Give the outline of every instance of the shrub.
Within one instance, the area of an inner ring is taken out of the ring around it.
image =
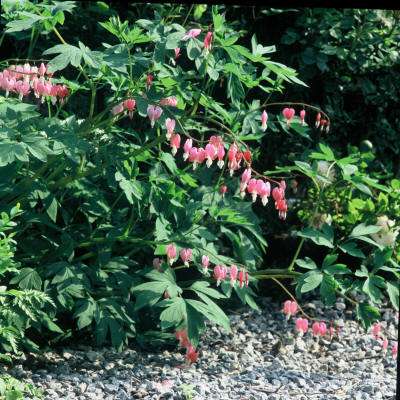
[[[0,97],[0,167],[5,178],[0,188],[2,208],[8,209],[19,201],[24,211],[15,230],[17,243],[15,275],[9,282],[32,296],[41,293],[43,312],[36,303],[37,324],[31,324],[33,329],[47,328],[50,332],[41,331],[43,340],[61,340],[84,333],[95,337],[98,346],[109,342],[120,351],[132,337],[143,343],[174,339],[174,330],[191,363],[197,359],[196,345],[208,319],[229,330],[229,320],[222,309],[233,293],[245,304],[257,309],[254,290],[258,279],[274,279],[295,278],[298,295],[321,287],[320,295],[330,305],[337,293],[348,297],[351,290],[363,290],[375,304],[381,300],[380,287],[387,289],[392,300],[397,298],[395,288],[388,289],[384,278],[363,268],[355,272],[337,261],[338,251],[354,253],[359,239],[381,249],[369,235],[381,229],[375,225],[359,224],[350,234],[350,239],[335,238],[332,229],[326,224],[319,229],[309,226],[299,232],[302,241],[310,240],[331,250],[320,267],[310,260],[298,260],[299,248],[288,268],[261,269],[267,243],[249,198],[271,208],[275,219],[286,219],[290,191],[282,177],[295,173],[310,178],[320,199],[329,198],[322,186],[330,180],[303,159],[268,172],[257,173],[257,160],[265,150],[258,145],[264,136],[281,141],[282,135],[309,138],[316,123],[319,132],[328,132],[331,127],[329,116],[317,107],[301,103],[273,102],[269,98],[283,93],[288,83],[307,87],[294,70],[270,59],[276,46],[263,46],[252,36],[250,49],[240,44],[241,34],[227,21],[218,6],[213,6],[201,17],[196,6],[197,20],[189,23],[184,14],[173,14],[171,6],[154,6],[154,14],[130,23],[114,15],[100,22],[104,42],[92,49],[76,38],[67,43],[62,27],[66,12],[75,13],[77,4],[70,2],[48,4],[26,2],[17,10],[13,4],[5,7],[6,33],[16,38],[30,38],[28,50],[33,55],[38,37],[57,38],[60,43],[46,42],[45,59],[30,60],[21,64],[12,59],[3,61],[1,84],[6,96]],[[329,147],[321,143],[318,151],[306,151],[302,157],[327,162],[330,172],[335,164],[343,175],[344,187],[391,192],[357,169],[355,155],[338,159]],[[380,316],[378,310],[366,301],[359,306],[358,316],[367,327]],[[392,255],[384,248],[376,257],[380,271]],[[264,94],[263,102],[253,97],[261,90]],[[305,273],[296,271],[296,265],[309,270]],[[202,21],[212,21],[209,29]]]

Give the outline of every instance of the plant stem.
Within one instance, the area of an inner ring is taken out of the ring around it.
[[[296,261],[305,240],[305,239],[303,236],[300,241],[296,251],[292,260],[288,268],[289,271],[292,271],[294,267],[295,261]]]

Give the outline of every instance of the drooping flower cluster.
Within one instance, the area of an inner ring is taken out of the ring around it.
[[[236,265],[232,265],[228,267],[219,264],[214,266],[213,275],[217,282],[217,286],[226,279],[229,278],[230,284],[232,287],[236,285],[237,281],[239,286],[241,289],[244,285],[248,286],[249,280],[249,276],[248,272],[243,269],[239,270]]]
[[[49,72],[47,67],[42,62],[39,67],[30,65],[29,63],[22,65],[12,65],[8,68],[0,72],[0,88],[5,91],[6,98],[11,93],[17,93],[20,100],[27,96],[33,91],[36,98],[41,98],[42,104],[46,98],[50,98],[53,105],[59,100],[62,105],[65,98],[69,94],[69,90],[65,85],[53,84],[51,80],[53,74]]]
[[[214,161],[218,159],[217,164],[219,168],[223,168],[224,162],[225,150],[223,140],[221,136],[211,136],[207,145],[203,148],[198,148],[193,145],[193,139],[187,139],[184,144],[183,149],[184,150],[183,157],[184,161],[188,161],[192,163],[193,167],[194,171],[200,163],[201,165],[205,160],[207,167],[210,167]]]
[[[113,115],[116,115],[122,113],[125,109],[128,113],[128,115],[131,120],[133,117],[133,112],[136,106],[136,102],[133,98],[129,98],[113,107],[111,111]]]
[[[184,348],[186,348],[186,360],[188,364],[194,363],[197,361],[198,357],[198,353],[195,348],[191,343],[188,337],[187,332],[185,329],[180,330],[176,331],[175,336],[179,341],[180,346]]]

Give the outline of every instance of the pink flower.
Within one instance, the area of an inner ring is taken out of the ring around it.
[[[208,143],[205,148],[205,156],[207,160],[206,164],[208,168],[212,165],[213,160],[215,159],[217,155],[217,151],[214,145]]]
[[[224,165],[224,162],[225,150],[223,145],[221,145],[217,147],[217,154],[218,160],[217,164],[220,169],[222,169]]]
[[[381,324],[378,322],[377,322],[373,324],[372,329],[372,335],[376,341],[377,340],[378,340],[380,336],[381,332]]]
[[[183,160],[186,161],[189,157],[190,151],[192,148],[192,139],[187,139],[184,144],[183,148],[184,148]]]
[[[397,357],[398,351],[398,342],[394,342],[392,346],[391,352],[394,359]]]
[[[133,117],[133,110],[135,109],[136,101],[133,99],[128,99],[123,102],[123,104],[124,108],[128,110],[128,114],[130,119],[134,118]]]
[[[166,380],[168,379],[164,380],[160,383],[154,383],[154,386],[157,391],[162,395],[170,391],[170,390],[174,385],[173,381],[171,380]]]
[[[296,314],[298,307],[297,303],[295,301],[287,300],[286,300],[284,304],[283,310],[284,314],[286,314],[288,320],[291,317],[289,316]]]
[[[281,199],[283,200],[278,200],[275,204],[278,211],[279,218],[283,220],[285,220],[287,215],[287,208],[288,210],[287,204],[285,199]]]
[[[327,328],[325,323],[323,322],[314,322],[312,326],[313,335],[316,336],[322,336],[326,334],[327,332]]]
[[[175,55],[175,61],[178,57],[179,59],[180,53],[180,48],[176,48],[174,49]]]
[[[244,170],[241,177],[240,192],[242,197],[244,197],[246,188],[248,183],[251,178],[251,172],[252,172],[251,168],[248,168]]]
[[[181,39],[185,41],[191,38],[193,39],[197,37],[201,32],[201,29],[190,29]]]
[[[203,163],[204,161],[206,156],[205,155],[205,150],[203,148],[199,148],[198,150],[196,162],[199,164]]]
[[[226,277],[227,271],[225,266],[220,265],[216,265],[214,268],[214,277],[217,281],[217,286],[219,286],[220,282],[224,280]]]
[[[167,133],[166,135],[167,139],[171,139],[171,137],[173,133],[175,128],[176,122],[174,119],[167,118],[165,122],[165,125],[167,129]]]
[[[197,361],[198,357],[198,352],[196,352],[195,348],[191,345],[187,346],[186,359],[189,364],[194,363]]]
[[[221,146],[224,146],[223,138],[220,136],[214,136],[214,135],[209,138],[209,143],[213,145],[217,148]]]
[[[9,78],[5,77],[7,78],[3,78],[3,86],[6,92],[5,94],[7,98],[8,96],[10,91],[14,91],[16,84],[17,81],[13,78]]]
[[[124,108],[123,103],[120,103],[113,107],[111,111],[113,115],[116,115],[122,112],[123,112]]]
[[[209,263],[209,257],[205,255],[203,255],[202,258],[202,264],[204,272],[207,272],[208,271]]]
[[[264,206],[266,205],[268,201],[268,197],[270,196],[271,187],[269,182],[264,182],[263,180],[259,179],[257,182],[256,186],[257,194],[261,197],[262,203]]]
[[[233,287],[237,278],[238,274],[238,269],[236,265],[231,265],[229,272],[230,276],[230,283],[232,287]]]
[[[246,270],[245,277],[245,284],[247,288],[249,284],[249,274]]]
[[[221,194],[223,198],[226,193],[228,189],[226,185],[221,185],[219,191]]]
[[[303,125],[305,125],[305,117],[306,113],[304,109],[300,111],[300,117],[302,126]]]
[[[170,140],[170,145],[172,148],[171,153],[175,156],[180,145],[181,138],[179,134],[172,134]]]
[[[177,98],[174,96],[169,96],[171,97],[164,98],[160,100],[159,104],[163,106],[167,106],[176,107],[178,102]]]
[[[295,114],[295,110],[292,108],[284,108],[282,112],[283,115],[287,122],[287,125],[289,125],[291,121]]]
[[[172,265],[176,257],[177,253],[176,247],[172,244],[170,244],[166,246],[166,253],[168,260],[169,264]]]
[[[189,151],[189,161],[193,163],[193,169],[194,171],[197,167],[198,151],[198,149],[196,147],[191,147]]]
[[[320,124],[321,117],[321,113],[319,111],[316,117],[315,123],[315,127],[318,128]]]
[[[211,49],[212,44],[213,34],[212,32],[208,32],[205,37],[204,42],[204,48],[208,51],[212,50]]]
[[[190,342],[187,335],[187,331],[183,329],[182,329],[175,332],[175,336],[179,341],[180,346],[185,347],[186,347],[190,346]]]
[[[41,63],[39,68],[38,71],[38,72],[40,76],[44,76],[46,72],[47,68],[46,67],[43,63]]]
[[[158,270],[160,270],[160,268],[162,264],[162,260],[159,258],[154,258],[153,261],[153,267]]]
[[[387,338],[385,338],[382,342],[382,350],[384,354],[387,352],[388,345],[389,343]]]
[[[283,199],[284,197],[284,190],[280,187],[275,187],[272,191],[272,196],[275,201],[276,202]]]
[[[160,107],[152,105],[149,105],[147,109],[147,114],[149,118],[151,123],[151,127],[154,127],[155,121],[159,119],[163,111]]]
[[[146,85],[148,89],[150,88],[153,82],[154,77],[152,76],[154,75],[148,74],[146,78]]]
[[[329,329],[330,340],[331,338],[331,341],[335,333],[335,328],[331,325]]]
[[[189,261],[191,261],[192,254],[192,250],[187,248],[186,249],[182,249],[180,252],[180,256],[182,260],[183,261],[185,266],[189,267]]]
[[[257,180],[253,178],[251,179],[250,179],[247,185],[247,189],[248,193],[252,195],[252,201],[255,202],[257,198],[258,191],[257,190]]]
[[[268,115],[266,111],[264,110],[261,116],[261,127],[262,131],[265,131],[267,128]]]
[[[19,100],[22,100],[23,97],[28,95],[30,91],[30,86],[28,82],[24,81],[17,81],[15,84],[14,89],[18,94],[19,92]]]
[[[242,288],[244,285],[246,279],[246,275],[244,270],[240,270],[238,274],[239,287]]]
[[[60,103],[63,104],[64,100],[65,97],[69,95],[69,90],[67,86],[63,85],[60,85],[58,91],[58,96],[60,99]]]
[[[296,328],[299,333],[300,331],[300,334],[301,336],[307,332],[308,330],[308,326],[309,324],[307,319],[299,318],[296,321]]]

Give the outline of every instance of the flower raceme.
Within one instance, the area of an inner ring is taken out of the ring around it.
[[[6,69],[0,72],[0,89],[6,90],[5,91],[6,98],[11,93],[17,93],[20,100],[29,95],[32,90],[36,98],[41,98],[42,104],[46,98],[49,98],[54,106],[58,99],[62,105],[64,100],[69,94],[69,90],[65,85],[53,84],[51,81],[52,74],[48,71],[46,66],[42,63],[39,68],[28,63],[27,63],[23,65],[13,65]]]

